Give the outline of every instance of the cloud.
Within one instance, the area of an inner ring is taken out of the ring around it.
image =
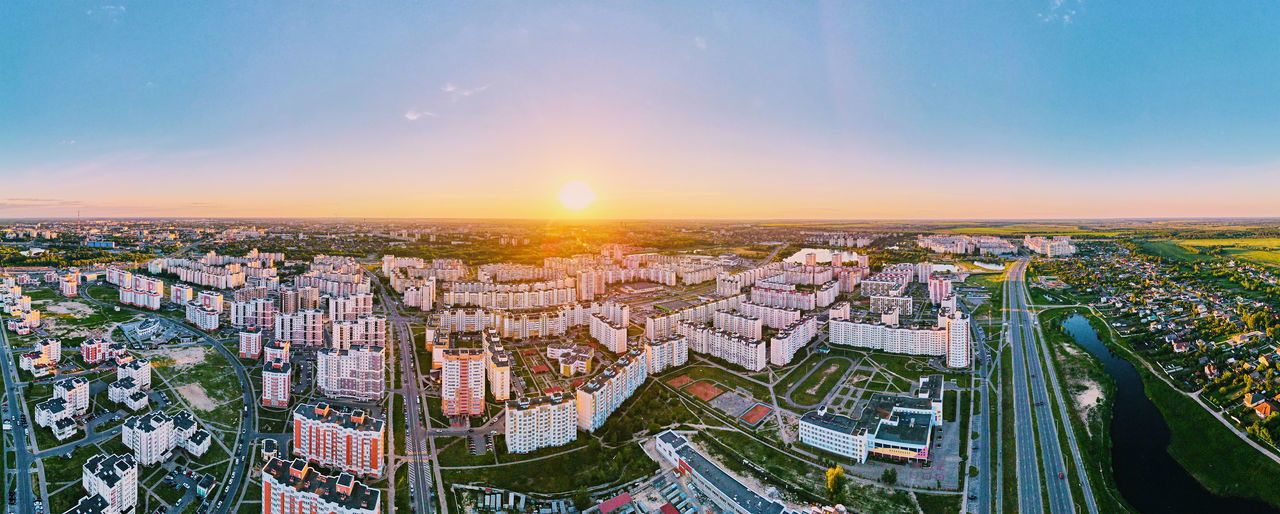
[[[693,41],[695,46],[700,50],[707,50],[707,43],[705,38],[701,36],[696,36]]]
[[[64,139],[59,142],[59,144],[68,145],[72,145],[76,144],[76,140],[72,139]]]
[[[451,101],[455,102],[462,98],[469,97],[487,90],[490,86],[488,84],[473,88],[468,89],[460,87],[452,83],[447,83],[439,89],[444,93],[450,97]]]
[[[1068,25],[1072,23],[1078,12],[1078,7],[1083,4],[1083,0],[1050,0],[1049,9],[1045,12],[1038,13],[1037,18],[1043,22],[1048,23],[1061,23],[1064,25]]]
[[[83,205],[83,201],[73,200],[38,198],[5,198],[0,200],[0,209],[38,208],[51,207],[58,207],[79,206]]]
[[[421,110],[414,110],[410,109],[404,113],[404,118],[410,121],[416,121],[424,117],[434,117],[437,115],[432,112]]]

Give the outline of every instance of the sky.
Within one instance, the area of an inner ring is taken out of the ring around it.
[[[1280,87],[1280,2],[1122,2],[1055,0],[1012,2],[325,2],[100,2],[9,0],[0,3],[0,218],[144,216],[916,219],[1280,216]],[[587,183],[597,199],[583,210],[566,209],[557,198],[562,185],[575,180]]]

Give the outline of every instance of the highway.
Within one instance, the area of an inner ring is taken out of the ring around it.
[[[1029,297],[1025,284],[1025,273],[1029,260],[1023,259],[1016,262],[1006,274],[1005,291],[1009,296],[1011,313],[1009,334],[1012,338],[1014,415],[1017,452],[1017,472],[1019,512],[1043,512],[1041,481],[1044,481],[1050,513],[1075,512],[1069,484],[1076,477],[1068,477],[1054,418],[1055,412],[1051,405],[1041,360],[1042,350],[1035,333],[1033,316],[1028,306]],[[1036,452],[1037,438],[1039,442],[1039,457]]]

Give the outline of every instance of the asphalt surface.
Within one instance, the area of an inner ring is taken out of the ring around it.
[[[244,483],[249,460],[248,455],[253,441],[259,437],[257,415],[258,403],[254,397],[254,389],[246,370],[236,354],[232,352],[207,333],[197,330],[196,332],[210,345],[221,353],[230,362],[243,389],[243,399],[246,409],[242,409],[241,430],[237,437],[231,463],[228,469],[229,475],[223,475],[221,482],[225,486],[217,497],[211,512],[219,514],[225,514],[233,507]],[[166,324],[182,326],[179,322],[157,315],[152,311],[137,309],[119,304],[120,309],[151,316]],[[85,294],[81,298],[107,307],[118,307],[115,305],[107,305]]]
[[[1044,481],[1050,512],[1057,513],[1075,512],[1060,442],[1041,361],[1041,346],[1035,335],[1033,318],[1028,306],[1028,296],[1025,284],[1025,273],[1028,261],[1024,259],[1016,262],[1009,271],[1006,282],[1006,293],[1010,293],[1010,332],[1013,347],[1015,427],[1018,460],[1017,467],[1019,506],[1020,512],[1043,512],[1041,480]],[[1038,438],[1040,454],[1035,453]]]
[[[32,506],[34,502],[30,469],[34,459],[27,445],[27,432],[34,424],[34,419],[28,417],[28,427],[22,427],[19,422],[23,411],[23,403],[18,391],[16,372],[12,363],[12,348],[10,348],[6,330],[0,327],[0,340],[3,344],[5,355],[0,360],[0,366],[5,386],[5,397],[8,404],[8,418],[12,423],[11,437],[17,455],[15,465],[17,484],[17,506]],[[7,477],[4,484],[8,487]],[[9,472],[5,469],[6,477]],[[7,490],[5,499],[7,503]]]
[[[434,491],[443,494],[443,487],[433,479],[434,441],[429,435],[430,417],[422,412],[419,369],[414,348],[415,342],[407,324],[408,321],[418,319],[406,315],[398,302],[390,296],[377,277],[372,277],[372,282],[376,284],[383,308],[386,312],[400,356],[399,361],[403,385],[401,391],[405,407],[405,433],[395,435],[405,439],[405,455],[408,465],[414,513],[431,513],[436,511],[436,505],[431,501]],[[447,513],[444,500],[440,498],[441,511]],[[397,413],[387,412],[388,419]],[[433,485],[439,488],[433,491]]]

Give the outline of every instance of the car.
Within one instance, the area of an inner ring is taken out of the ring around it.
[[[1059,479],[1065,479],[1064,474],[1063,472],[1059,472]]]

